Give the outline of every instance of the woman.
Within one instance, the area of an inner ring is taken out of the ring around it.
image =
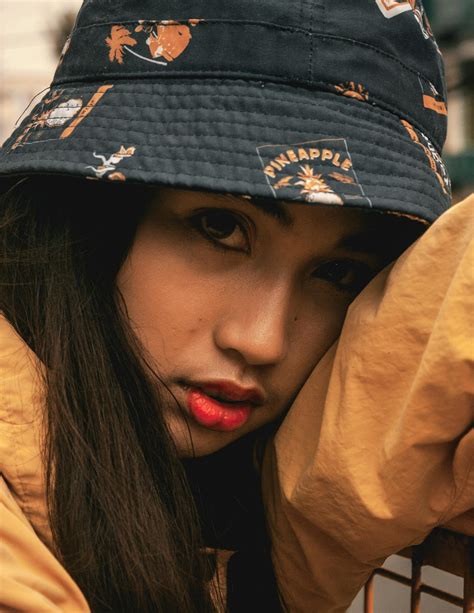
[[[329,372],[337,373],[342,357],[330,348],[338,336],[349,304],[377,272],[399,255],[449,205],[449,182],[438,151],[444,138],[441,65],[436,46],[408,3],[356,3],[323,3],[290,8],[281,2],[215,4],[171,6],[144,2],[138,15],[134,2],[85,2],[49,92],[1,149],[0,169],[5,185],[2,200],[2,322],[5,423],[3,471],[6,555],[11,567],[0,602],[6,610],[208,611],[225,607],[229,609],[343,611],[379,557],[351,542],[349,510],[357,511],[357,495],[339,495],[325,508],[318,483],[344,485],[344,448],[335,457],[333,482],[327,476],[327,428],[319,421]],[[360,297],[372,296],[370,310],[401,271],[380,274]],[[400,543],[380,529],[376,552],[388,555]],[[398,283],[394,302],[403,312],[412,283]],[[398,340],[403,352],[387,371],[399,375],[408,343]],[[448,279],[459,260],[453,256],[451,267],[439,266],[439,279]],[[403,538],[419,538],[426,526],[402,530]],[[340,377],[345,395],[361,379]],[[307,474],[310,455],[317,456],[317,473]],[[451,440],[464,431],[465,413]],[[320,556],[328,546],[334,555],[323,562]],[[364,21],[373,24],[368,43]],[[211,554],[219,549],[217,573]],[[462,496],[457,515],[468,507]],[[334,525],[345,538],[334,540]],[[330,400],[323,417],[331,420]],[[313,380],[317,387],[303,400]],[[229,557],[227,579],[221,571]],[[367,379],[378,370],[369,365]]]

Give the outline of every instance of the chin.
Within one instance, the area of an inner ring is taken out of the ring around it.
[[[180,420],[173,421],[173,423],[167,423],[180,458],[186,458],[201,457],[216,452],[248,433],[249,430],[243,428],[230,432],[215,431],[192,423],[187,424]]]

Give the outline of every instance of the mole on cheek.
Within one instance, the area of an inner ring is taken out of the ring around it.
[[[193,334],[197,332],[200,326],[199,325],[203,320],[203,318],[201,316],[198,320],[198,323],[191,328],[189,330],[189,334]]]

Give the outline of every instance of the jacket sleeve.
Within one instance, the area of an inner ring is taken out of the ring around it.
[[[452,520],[474,507],[474,311],[472,300],[474,293],[474,196],[446,212],[426,233],[389,268],[381,272],[358,297],[349,310],[340,338],[310,375],[265,454],[262,478],[263,493],[272,544],[272,556],[282,597],[290,612],[338,613],[345,611],[374,568],[381,565],[386,557],[407,546],[421,542],[434,527]]]
[[[38,537],[11,494],[3,478],[0,478],[0,611],[7,613],[89,613],[90,609],[78,587],[58,561]]]

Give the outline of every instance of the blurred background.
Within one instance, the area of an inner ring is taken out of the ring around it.
[[[49,86],[63,45],[72,27],[82,0],[0,0],[0,142],[3,143],[34,96]],[[454,201],[459,200],[474,190],[474,0],[425,0],[424,4],[445,59],[449,92],[449,122],[448,137],[444,153],[453,181]],[[376,581],[375,596],[375,612],[380,613],[399,613],[409,610],[409,589],[379,577]],[[426,566],[423,570],[423,580],[442,589],[446,589],[462,597],[462,579]],[[459,611],[456,606],[444,603],[424,594],[422,598],[422,611],[429,613],[455,613]],[[409,575],[411,562],[398,556],[393,556],[387,560],[385,567]],[[361,594],[350,608],[350,613],[362,613],[364,607]]]
[[[11,132],[16,122],[33,97],[49,85],[63,45],[83,0],[0,0],[0,144],[4,141]],[[445,59],[449,92],[449,122],[448,137],[444,153],[453,181],[454,201],[458,200],[474,190],[474,0],[423,0]]]

